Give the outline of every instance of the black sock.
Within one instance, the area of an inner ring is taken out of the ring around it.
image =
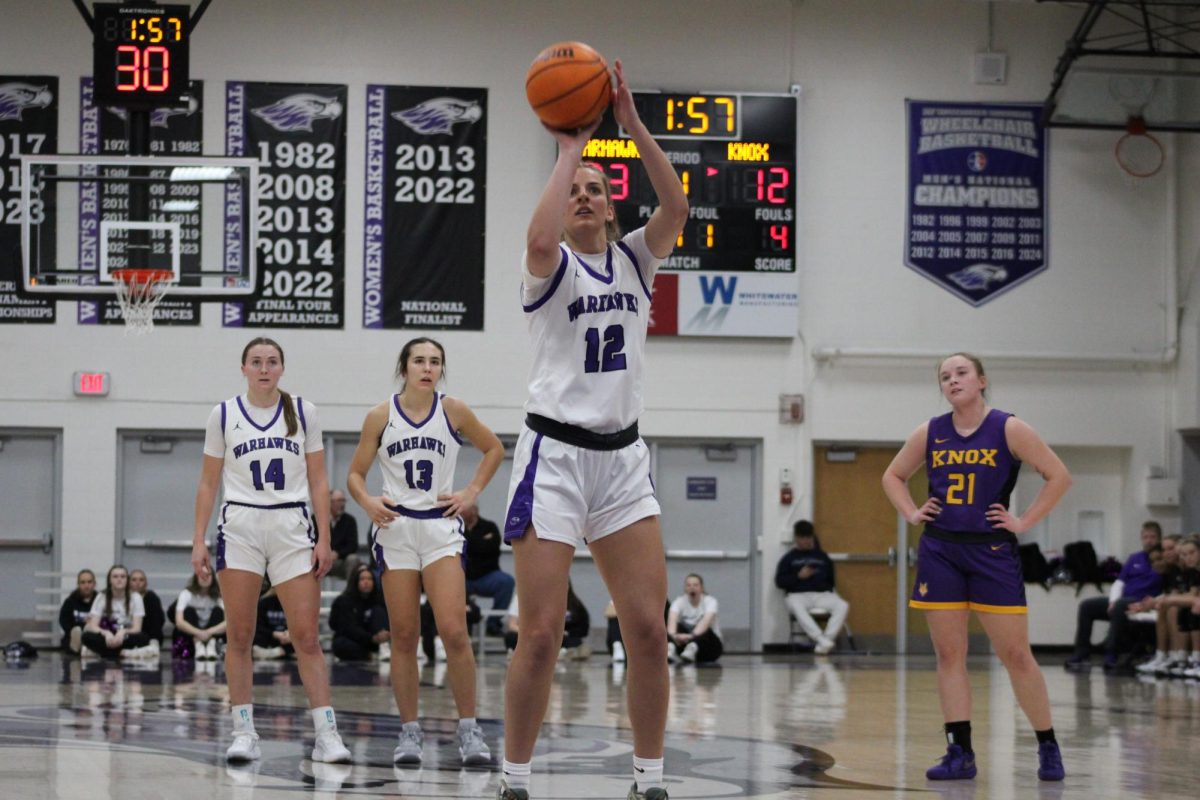
[[[1048,742],[1056,742],[1056,739],[1053,727],[1043,731],[1034,731],[1039,745]]]
[[[965,753],[972,754],[973,752],[971,740],[971,725],[970,721],[945,722],[944,728],[948,744],[957,744],[963,749]]]

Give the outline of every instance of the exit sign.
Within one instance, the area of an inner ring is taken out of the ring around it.
[[[73,388],[75,396],[108,396],[110,389],[110,375],[106,372],[90,372],[80,371],[73,374]]]

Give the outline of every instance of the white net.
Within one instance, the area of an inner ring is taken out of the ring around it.
[[[113,270],[113,275],[116,298],[122,312],[126,327],[126,334],[142,335],[151,332],[154,326],[154,311],[166,294],[173,274],[166,270],[142,269]]]

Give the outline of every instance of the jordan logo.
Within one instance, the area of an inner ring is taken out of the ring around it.
[[[921,582],[918,587],[918,593],[923,597],[928,594],[928,587],[927,583]]]

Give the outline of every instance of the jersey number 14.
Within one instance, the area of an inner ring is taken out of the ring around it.
[[[264,491],[266,483],[270,483],[277,492],[285,489],[285,476],[282,458],[276,458],[268,462],[264,473],[260,461],[251,461],[249,466],[255,490]]]

